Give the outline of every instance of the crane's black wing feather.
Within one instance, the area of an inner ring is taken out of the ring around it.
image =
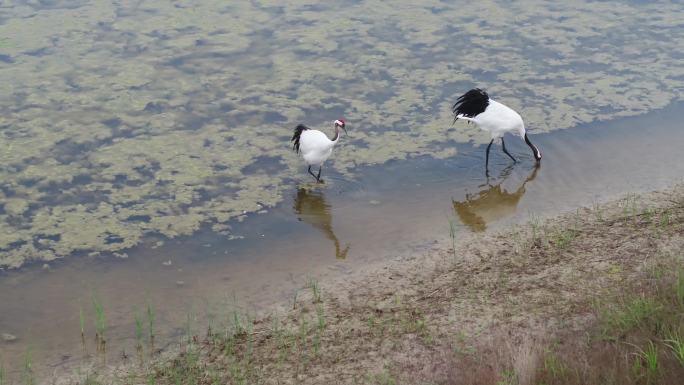
[[[297,153],[299,153],[300,147],[300,140],[302,132],[311,129],[306,126],[302,124],[299,124],[295,129],[294,134],[291,140],[291,142],[295,142],[293,144],[293,150]]]
[[[489,98],[487,92],[479,88],[475,88],[470,90],[458,98],[452,109],[454,116],[454,121],[457,121],[459,115],[471,118],[485,111],[485,110],[489,104]]]

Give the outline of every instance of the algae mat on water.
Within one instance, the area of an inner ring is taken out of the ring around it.
[[[219,232],[230,232],[229,222],[282,201],[282,192],[300,172],[298,159],[289,150],[290,129],[300,122],[323,127],[343,115],[350,123],[350,131],[329,165],[351,177],[355,166],[425,154],[443,158],[456,155],[449,143],[484,139],[474,127],[450,126],[449,108],[457,94],[473,86],[483,86],[501,100],[523,111],[528,127],[537,132],[570,127],[580,123],[644,113],[682,98],[684,87],[682,5],[674,3],[575,2],[565,5],[543,1],[450,3],[435,1],[344,1],[326,5],[303,1],[145,1],[25,0],[0,4],[0,267],[18,267],[28,261],[49,260],[80,252],[113,252],[136,245],[148,234],[171,237],[191,233],[206,223]]]

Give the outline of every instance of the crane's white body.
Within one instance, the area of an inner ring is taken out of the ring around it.
[[[304,160],[308,166],[316,165],[321,166],[330,156],[335,145],[339,139],[339,134],[335,140],[330,140],[325,133],[318,130],[309,129],[302,132],[300,139],[300,147],[299,149]]]
[[[517,112],[505,105],[489,98],[489,103],[484,111],[471,118],[459,114],[458,118],[475,123],[480,128],[487,131],[491,134],[492,139],[502,138],[506,132],[510,132],[519,134],[521,138],[525,136],[525,130],[522,118]]]
[[[316,179],[318,183],[322,183],[320,176],[322,168],[322,164],[329,158],[332,153],[333,148],[338,141],[340,136],[340,130],[344,130],[346,134],[345,123],[343,119],[334,120],[335,135],[331,141],[324,133],[318,130],[313,130],[303,124],[299,124],[295,129],[291,142],[293,142],[293,150],[301,154],[308,166],[308,172]],[[312,165],[318,165],[319,169],[318,174],[314,174],[311,170]]]

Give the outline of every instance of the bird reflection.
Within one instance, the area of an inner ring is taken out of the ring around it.
[[[501,175],[498,183],[493,185],[489,183],[489,177],[487,180],[486,188],[474,194],[467,193],[464,200],[458,200],[452,199],[453,206],[456,213],[464,224],[474,231],[479,232],[486,230],[487,223],[492,222],[511,215],[515,212],[518,204],[525,191],[525,184],[535,179],[540,165],[536,165],[530,174],[524,181],[517,190],[513,192],[508,192],[500,185],[510,176],[511,166],[504,170]]]
[[[294,211],[299,216],[299,220],[303,221],[322,231],[327,238],[334,242],[335,250],[336,259],[345,259],[350,247],[349,243],[342,249],[339,241],[332,228],[332,214],[330,206],[327,202],[324,194],[322,190],[308,190],[305,188],[299,188],[294,203]]]

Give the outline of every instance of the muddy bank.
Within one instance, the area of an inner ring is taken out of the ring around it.
[[[631,287],[652,267],[666,261],[681,262],[684,239],[684,188],[680,186],[665,191],[627,196],[620,200],[590,208],[581,208],[549,221],[536,220],[496,233],[477,234],[457,242],[455,249],[438,246],[423,255],[377,264],[361,277],[322,284],[312,279],[287,306],[255,321],[249,314],[235,314],[231,322],[213,326],[208,334],[190,334],[179,342],[180,353],[171,353],[139,368],[118,369],[107,373],[127,382],[188,383],[413,383],[418,379],[451,384],[459,354],[488,356],[482,347],[502,338],[508,345],[518,343],[523,335],[527,340],[548,339],[568,334],[587,335],[597,320],[595,304]]]

